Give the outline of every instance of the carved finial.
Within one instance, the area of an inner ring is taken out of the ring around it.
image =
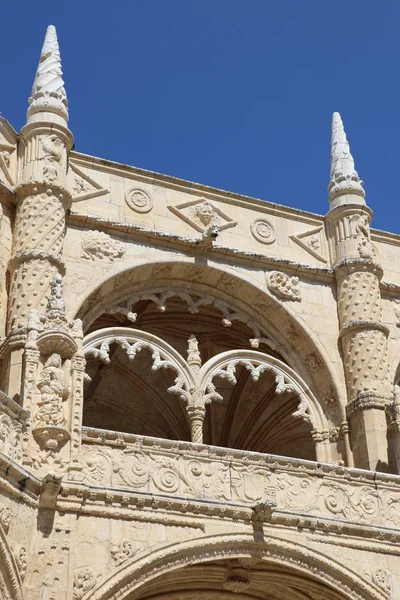
[[[62,75],[61,61],[57,36],[55,27],[50,25],[47,30],[30,98],[28,99],[29,107],[27,113],[28,123],[35,121],[43,120],[57,122],[62,125],[66,125],[68,121],[68,112],[67,107],[68,103]],[[42,115],[46,112],[46,116]]]
[[[341,117],[339,113],[333,113],[332,126],[331,163],[330,181],[328,189],[331,208],[341,204],[365,204],[365,193],[362,180],[359,177],[354,165],[354,160],[351,154],[349,146]]]
[[[57,272],[50,283],[51,290],[50,295],[48,301],[46,314],[52,314],[57,313],[65,316],[65,304],[63,298],[63,281],[62,276]]]
[[[188,359],[187,361],[190,366],[199,369],[202,363],[200,353],[198,347],[198,342],[196,337],[192,333],[188,340]]]

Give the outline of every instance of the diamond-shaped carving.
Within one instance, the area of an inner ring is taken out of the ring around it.
[[[72,198],[74,202],[86,200],[106,194],[110,191],[104,188],[97,182],[88,175],[84,173],[81,169],[72,162],[70,162],[70,183],[72,194]]]
[[[290,238],[291,239],[302,248],[318,260],[325,263],[327,262],[327,259],[323,256],[322,251],[322,247],[321,232],[324,226],[320,226],[312,229],[295,235],[291,235]]]
[[[191,226],[197,231],[201,233],[213,225],[217,225],[220,231],[237,226],[237,222],[233,220],[227,215],[216,205],[208,199],[202,197],[194,200],[182,203],[174,206],[168,205],[169,210]]]

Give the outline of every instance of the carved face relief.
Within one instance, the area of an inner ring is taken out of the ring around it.
[[[210,204],[206,201],[194,207],[195,208],[195,213],[197,217],[201,222],[204,226],[208,226],[215,221],[216,215],[215,211]]]

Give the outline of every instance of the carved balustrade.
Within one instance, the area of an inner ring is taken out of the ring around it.
[[[341,533],[353,531],[360,535],[366,535],[367,527],[386,531],[378,535],[397,541],[400,537],[400,499],[400,481],[398,477],[327,464],[238,450],[119,433],[91,428],[83,428],[81,455],[83,485],[88,485],[94,500],[95,490],[112,497],[114,503],[119,501],[129,503],[129,493],[141,497],[141,502],[182,503],[195,508],[195,512],[207,514],[221,506],[229,513],[245,515],[247,509],[249,518],[269,519],[312,529],[331,530]]]

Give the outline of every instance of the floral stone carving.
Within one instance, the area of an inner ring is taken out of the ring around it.
[[[112,557],[117,565],[121,564],[126,560],[134,555],[134,549],[133,544],[129,541],[125,540],[120,542],[111,542],[110,552]]]
[[[125,251],[124,245],[122,243],[112,239],[111,236],[103,232],[97,231],[88,231],[83,235],[82,242],[82,256],[83,258],[95,260],[96,258],[108,260],[112,261],[122,257]]]
[[[142,188],[138,187],[132,187],[126,192],[125,197],[127,203],[130,208],[136,212],[141,213],[146,213],[151,211],[153,207],[153,200],[151,194],[146,190]]]
[[[265,244],[272,244],[276,239],[276,232],[274,227],[271,222],[265,219],[257,219],[252,223],[250,228],[253,236],[258,242]]]
[[[93,589],[96,583],[96,576],[91,568],[81,568],[76,574],[75,572],[73,591],[73,600],[81,600],[89,590]]]
[[[301,295],[299,283],[299,278],[295,276],[288,276],[287,274],[277,271],[271,271],[267,277],[267,285],[269,290],[275,295],[280,298],[290,300],[301,301]]]

